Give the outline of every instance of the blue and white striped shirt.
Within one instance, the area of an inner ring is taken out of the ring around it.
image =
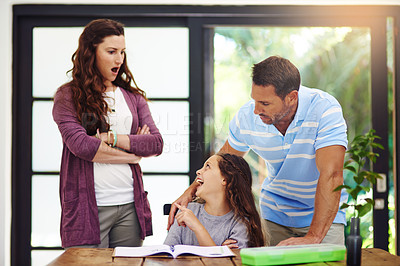
[[[263,218],[285,226],[296,227],[303,227],[310,226],[314,211],[314,201],[319,175],[315,160],[315,154],[318,149],[333,145],[341,145],[347,148],[347,127],[343,116],[341,107],[337,100],[326,92],[301,86],[299,90],[297,111],[284,136],[278,131],[274,125],[269,125],[262,122],[258,115],[254,115],[254,100],[248,101],[238,112],[230,123],[228,140],[231,147],[239,151],[245,152],[251,149],[264,159],[268,170],[267,176],[263,183],[260,198],[261,213]],[[346,223],[344,209],[339,211],[333,223]],[[347,193],[342,191],[340,203],[347,202]]]

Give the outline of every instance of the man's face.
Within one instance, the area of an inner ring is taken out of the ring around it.
[[[291,121],[291,119],[288,115],[292,113],[294,103],[292,98],[295,96],[297,100],[297,91],[293,91],[288,94],[283,100],[277,95],[275,91],[275,87],[271,85],[265,86],[261,86],[253,84],[252,87],[251,97],[254,99],[255,103],[254,113],[259,116],[263,123],[275,125],[281,122],[287,121]]]

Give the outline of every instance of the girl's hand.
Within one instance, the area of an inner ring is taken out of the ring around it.
[[[176,215],[176,219],[179,226],[186,226],[194,232],[200,246],[214,246],[216,245],[214,241],[206,229],[197,218],[191,210],[176,203],[173,204],[182,212],[180,212]]]
[[[138,135],[145,135],[150,134],[150,130],[148,126],[146,124],[142,127],[144,128],[138,127],[138,129],[136,133]]]
[[[179,226],[189,227],[192,231],[196,231],[196,230],[201,228],[202,226],[202,224],[200,222],[191,210],[178,204],[179,203],[174,203],[174,205],[182,212],[180,212],[176,215],[176,219]]]
[[[236,249],[238,248],[237,241],[233,239],[226,239],[222,244],[223,247],[225,245],[232,249]]]
[[[176,213],[178,210],[176,203],[179,205],[183,205],[185,208],[188,204],[188,203],[192,201],[196,191],[199,184],[198,182],[193,182],[178,199],[174,201],[171,207],[168,219],[168,222],[167,229],[168,231],[174,222]]]

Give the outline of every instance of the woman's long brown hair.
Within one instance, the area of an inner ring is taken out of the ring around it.
[[[78,118],[81,123],[89,135],[95,135],[98,128],[102,132],[109,131],[109,126],[104,117],[107,113],[109,107],[103,97],[103,93],[105,89],[102,76],[96,65],[96,49],[99,44],[103,42],[104,38],[113,35],[119,36],[124,34],[123,24],[114,20],[106,19],[98,19],[90,22],[85,28],[79,39],[79,44],[78,48],[72,56],[73,68],[67,72],[72,72],[72,81],[68,83],[72,91],[72,97],[75,105]],[[132,92],[140,94],[147,100],[144,90],[139,89],[127,64],[126,54],[123,61],[118,74],[113,84]],[[136,86],[132,87],[131,82]]]
[[[249,239],[248,244],[249,247],[257,247],[264,246],[266,241],[265,238],[260,217],[256,207],[254,197],[252,193],[252,175],[248,163],[241,157],[231,154],[224,153],[226,154],[216,154],[221,157],[218,162],[221,173],[226,180],[226,196],[234,212],[236,218],[241,220],[246,225]]]

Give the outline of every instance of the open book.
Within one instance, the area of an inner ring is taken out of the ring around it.
[[[229,247],[225,246],[203,246],[181,245],[176,245],[172,246],[166,245],[153,245],[155,246],[131,247],[116,247],[114,250],[113,257],[144,257],[154,255],[167,255],[170,257],[175,258],[182,254],[189,255],[195,255],[205,257],[224,257],[235,256],[235,254],[231,251]]]

